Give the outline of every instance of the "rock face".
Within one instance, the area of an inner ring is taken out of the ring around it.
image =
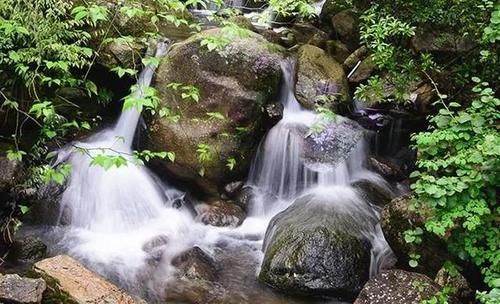
[[[247,38],[236,39],[220,50],[211,51],[199,44],[207,37],[222,38],[220,30],[216,29],[204,32],[174,46],[159,67],[155,84],[160,96],[162,106],[168,107],[179,119],[175,122],[156,116],[151,123],[150,132],[150,147],[155,150],[167,150],[176,152],[175,163],[162,162],[163,166],[178,179],[188,182],[193,182],[206,194],[215,196],[218,187],[222,188],[224,183],[246,172],[252,157],[252,153],[263,133],[263,125],[266,119],[265,106],[273,102],[279,88],[281,48],[268,42],[258,34],[249,32]],[[182,88],[176,90],[166,86],[173,82],[196,86],[199,90],[199,102],[189,98],[182,98]],[[231,171],[226,164],[230,158],[236,159],[236,164]],[[200,156],[200,144],[205,152],[205,159]]]
[[[439,286],[426,276],[418,273],[414,273],[401,270],[389,270],[381,273],[377,276],[371,279],[363,288],[354,304],[391,304],[396,303],[415,304],[419,304],[424,300],[428,299],[435,295],[440,290]]]
[[[269,224],[266,234],[264,244],[265,255],[259,276],[260,280],[286,293],[320,296],[331,296],[347,298],[351,298],[359,292],[369,277],[370,267],[370,256],[371,242],[363,234],[364,229],[373,229],[377,224],[377,218],[371,209],[367,209],[364,202],[360,201],[353,190],[339,187],[332,192],[319,193],[306,195],[298,199],[288,208],[274,217]]]
[[[139,303],[144,304],[144,302],[129,295],[124,291],[84,267],[79,262],[68,256],[60,255],[55,257],[43,260],[35,264],[34,271],[44,279],[47,283],[50,297],[65,302],[88,303],[99,303],[134,304]]]
[[[23,278],[15,274],[11,274],[7,275],[0,275],[0,302],[3,303],[28,304],[36,304],[41,303],[43,293],[46,288],[46,284],[44,280],[40,279]]]
[[[297,75],[297,81],[295,91],[297,99],[303,106],[309,109],[313,109],[318,105],[333,109],[337,104],[349,101],[350,99],[347,79],[341,64],[337,62],[321,49],[311,45],[303,45],[298,52]]]

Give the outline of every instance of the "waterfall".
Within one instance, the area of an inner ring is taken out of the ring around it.
[[[124,110],[114,127],[98,132],[84,141],[76,142],[59,152],[59,160],[71,163],[72,171],[61,200],[61,217],[67,218],[68,225],[54,228],[64,231],[59,245],[64,251],[83,262],[90,268],[134,293],[161,301],[165,295],[165,282],[175,278],[175,269],[171,263],[172,259],[185,250],[197,246],[212,254],[218,254],[217,262],[223,267],[225,262],[235,266],[224,280],[228,282],[227,290],[244,297],[279,297],[254,282],[250,291],[240,284],[251,273],[255,273],[262,258],[261,246],[265,232],[271,218],[288,207],[296,198],[305,193],[326,193],[339,197],[334,206],[348,210],[336,189],[348,193],[356,200],[356,206],[366,206],[364,212],[376,215],[376,210],[370,208],[349,184],[359,177],[382,183],[382,179],[364,169],[362,163],[366,153],[362,139],[357,145],[339,144],[346,139],[327,132],[317,136],[311,133],[311,127],[322,120],[321,115],[302,108],[294,96],[294,60],[287,60],[282,66],[284,76],[280,95],[284,110],[282,120],[270,130],[260,145],[249,175],[248,183],[256,189],[249,216],[239,228],[206,226],[195,221],[187,210],[173,208],[172,202],[184,193],[163,183],[143,165],[134,162],[132,144],[140,114],[136,109]],[[337,157],[335,162],[318,160],[314,151],[307,151],[306,147],[316,142],[329,141],[332,136],[336,147],[349,151],[348,157]],[[379,228],[370,237],[374,245],[372,262],[375,273],[388,247]],[[101,154],[112,156],[122,156],[128,160],[128,165],[106,169],[91,164],[92,159]],[[136,93],[139,99],[150,84],[154,71],[154,66],[146,66],[138,78]],[[158,250],[160,256],[153,256],[143,248],[156,240],[161,240]],[[330,124],[342,129],[347,120],[340,117]],[[167,50],[167,45],[160,43],[155,56],[163,56]],[[243,260],[233,253],[244,250],[247,256]],[[151,265],[152,258],[161,261]]]
[[[310,130],[316,124],[320,123],[322,119],[320,115],[301,107],[294,94],[295,77],[294,60],[288,59],[282,64],[283,76],[280,100],[284,107],[283,118],[268,133],[260,145],[250,171],[248,183],[254,187],[255,196],[251,209],[252,216],[263,217],[271,217],[289,206],[298,198],[304,195],[313,195],[324,201],[323,197],[330,197],[330,209],[346,218],[370,218],[372,223],[378,223],[378,209],[364,200],[360,192],[351,185],[360,180],[366,180],[390,191],[389,186],[382,177],[364,168],[367,152],[364,136],[355,139],[357,131],[344,136],[347,131],[346,126],[358,125],[344,118],[339,117],[325,125],[326,129],[315,136]],[[385,262],[392,257],[392,253],[384,237],[379,224],[354,223],[363,228],[357,235],[367,237],[372,244],[370,275],[376,275]],[[342,154],[335,154],[333,159],[328,158],[324,161],[316,158],[309,159],[308,145],[319,143],[319,154],[328,154],[328,144],[333,144],[332,151],[342,151]]]

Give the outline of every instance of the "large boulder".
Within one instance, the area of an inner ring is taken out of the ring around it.
[[[346,102],[350,100],[348,82],[344,71],[341,64],[337,62],[321,49],[311,45],[304,45],[298,50],[297,75],[297,80],[295,89],[295,93],[298,101],[305,107],[309,109],[314,109],[317,105],[329,108],[335,108],[338,104]]]
[[[0,302],[3,303],[26,304],[37,304],[41,303],[43,294],[46,288],[46,284],[44,280],[40,279],[27,278],[21,277],[15,274],[0,275]]]
[[[381,247],[372,245],[374,235],[379,235],[383,241],[382,233],[377,229],[378,221],[376,213],[359,197],[353,189],[346,187],[334,187],[330,189],[317,190],[314,194],[308,194],[298,199],[288,208],[274,217],[269,224],[266,234],[264,244],[265,255],[259,275],[260,280],[286,293],[320,296],[332,296],[350,299],[358,293],[369,278],[371,271],[374,275],[382,267],[389,266],[387,262],[392,259],[392,254],[385,242],[380,243]],[[370,268],[371,254],[380,258]]]
[[[6,150],[11,147],[0,145],[0,193],[8,193],[11,189],[16,183],[22,175],[23,165],[21,161],[15,160],[9,160],[6,155]]]
[[[70,257],[63,255],[59,255],[36,263],[34,267],[34,272],[45,280],[48,286],[48,292],[47,296],[56,303],[110,303],[143,304],[146,302],[131,296],[121,289],[110,283],[100,276],[88,270],[77,261]]]
[[[153,119],[150,125],[149,146],[155,150],[167,150],[175,152],[176,158],[174,163],[166,161],[160,163],[179,180],[195,183],[203,194],[216,195],[218,187],[223,187],[224,183],[246,173],[254,150],[264,131],[264,124],[267,116],[264,110],[267,105],[273,102],[278,90],[281,73],[280,65],[281,55],[281,48],[268,42],[258,34],[248,32],[248,37],[233,40],[221,49],[209,50],[200,43],[205,39],[225,39],[223,33],[217,28],[202,33],[174,46],[159,67],[154,86],[158,91],[162,106],[168,107],[173,115],[178,115],[178,120],[170,121],[157,115]],[[186,92],[166,87],[170,83],[181,83],[195,86],[199,91],[199,101],[181,97]],[[228,166],[228,159],[237,160],[233,169]],[[200,147],[203,147],[205,157],[200,157]]]
[[[377,276],[373,278],[364,286],[354,304],[391,304],[396,303],[415,304],[419,304],[423,301],[431,298],[439,292],[441,288],[428,277],[418,273],[409,272],[401,270],[388,270],[381,273]]]

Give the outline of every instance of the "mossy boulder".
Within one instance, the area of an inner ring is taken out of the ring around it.
[[[264,259],[258,278],[269,285],[286,293],[294,294],[311,295],[316,297],[331,296],[351,299],[358,293],[369,278],[372,243],[364,234],[367,230],[374,229],[378,222],[376,215],[364,202],[359,200],[354,191],[348,188],[338,187],[323,193],[308,194],[298,199],[288,208],[274,217],[269,224],[264,241]]]
[[[218,29],[213,29],[195,36],[174,46],[159,66],[154,86],[158,91],[162,106],[169,108],[172,114],[178,116],[177,121],[170,121],[157,115],[153,119],[150,125],[149,145],[151,149],[173,151],[176,155],[175,162],[162,161],[160,165],[177,178],[186,182],[194,182],[204,195],[213,196],[228,182],[246,173],[255,148],[265,130],[264,126],[267,115],[265,110],[266,106],[276,101],[281,75],[280,62],[282,57],[281,48],[268,42],[260,35],[249,32],[248,37],[232,40],[221,49],[211,51],[200,44],[203,39],[223,39],[223,33]],[[181,83],[196,87],[199,91],[199,102],[189,98],[182,98],[182,88],[177,90],[167,87],[168,83]],[[200,145],[205,145],[205,158],[200,158]],[[232,169],[227,166],[229,158],[237,162]]]
[[[305,107],[309,109],[313,109],[318,105],[330,108],[334,108],[340,104],[350,101],[348,82],[345,73],[341,64],[336,61],[320,48],[310,45],[303,45],[298,51],[297,76],[297,81],[295,89],[295,93],[298,101]]]

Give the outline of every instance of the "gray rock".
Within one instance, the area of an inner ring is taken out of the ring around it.
[[[387,270],[372,278],[363,288],[353,304],[392,304],[396,303],[413,304],[419,304],[424,300],[429,299],[440,291],[440,287],[427,276],[417,273],[409,272],[401,270]]]
[[[36,304],[41,303],[43,293],[46,288],[46,282],[42,279],[23,278],[16,274],[9,274],[7,275],[0,275],[0,301],[3,303],[28,304]]]

